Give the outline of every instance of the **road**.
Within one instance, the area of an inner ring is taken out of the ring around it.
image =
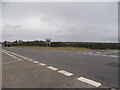
[[[21,64],[15,63],[7,64],[3,64],[3,72],[5,75],[8,71],[10,73],[7,69],[11,67],[11,68],[15,74],[13,76],[20,75],[15,73],[16,71],[17,70],[13,70],[15,64],[19,69],[22,64],[23,66],[22,68],[26,74],[28,75],[28,73],[31,74],[35,73],[35,75],[38,74],[36,77],[34,76],[35,79],[39,76],[39,78],[43,79],[43,81],[41,81],[41,87],[69,87],[76,88],[74,87],[80,88],[84,86],[84,88],[89,88],[94,86],[97,85],[99,86],[99,83],[101,84],[100,87],[108,87],[112,88],[113,87],[117,88],[118,86],[118,65],[117,67],[118,62],[118,58],[116,57],[110,57],[106,55],[102,56],[98,55],[82,54],[81,52],[85,53],[88,52],[95,52],[93,51],[86,51],[68,50],[45,50],[41,49],[25,48],[14,48],[12,47],[8,48],[3,48],[3,50],[6,50],[26,57],[29,59],[31,59],[37,61],[33,63],[37,63],[40,62],[45,64],[48,66],[54,67],[56,67],[51,69],[55,72],[48,71],[50,70],[50,67],[45,68],[46,66],[42,66],[41,65],[40,70],[37,65],[30,67],[31,62],[26,60],[21,61],[20,60]],[[11,60],[11,61],[14,60],[13,58],[3,53],[3,63]],[[89,80],[93,80],[92,81],[98,82],[97,84],[93,85],[88,84],[88,82],[86,86],[86,82]],[[4,81],[3,86],[8,87],[11,85],[5,86],[7,85],[5,85],[7,81],[3,80]],[[61,70],[67,71],[68,73],[64,72],[60,73],[60,69]],[[83,84],[82,79],[89,79],[84,82]],[[32,77],[31,76],[28,80],[34,81],[34,80],[30,80],[34,78]],[[46,69],[40,71],[41,68]],[[68,84],[68,81],[70,81],[72,82]],[[46,83],[48,85],[42,85]],[[47,78],[46,77],[48,78],[44,80],[43,78]],[[59,70],[54,69],[56,68],[59,69]],[[40,81],[38,81],[39,83],[40,86]],[[55,84],[57,81],[57,85]],[[11,76],[13,74],[12,72]],[[22,75],[21,78],[23,78]],[[23,87],[25,87],[24,84]],[[46,73],[48,74],[43,74]],[[61,75],[64,74],[63,76]],[[35,87],[37,86],[32,86]],[[22,71],[21,69],[20,71]],[[49,75],[49,79],[48,77]],[[20,82],[22,82],[21,80]],[[17,81],[16,83],[18,83]],[[52,82],[52,86],[51,84]],[[18,87],[17,85],[16,87]],[[12,64],[14,65],[11,65]],[[39,73],[36,73],[37,72]],[[27,88],[27,85],[26,86]]]

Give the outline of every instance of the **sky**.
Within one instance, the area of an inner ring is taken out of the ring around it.
[[[44,40],[47,38],[51,38],[52,41],[74,42],[118,42],[118,6],[117,2],[3,2],[2,5],[2,40],[12,41],[19,40],[29,41],[36,40]],[[0,6],[1,8],[1,3]]]
[[[0,43],[2,40],[2,3],[0,3]]]

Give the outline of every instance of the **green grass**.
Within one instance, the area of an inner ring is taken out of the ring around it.
[[[15,46],[13,47],[22,48],[32,48],[45,49],[49,49],[62,50],[89,50],[91,49],[80,47],[48,47],[36,46]]]

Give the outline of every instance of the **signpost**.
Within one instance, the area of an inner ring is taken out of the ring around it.
[[[46,38],[46,47],[50,47],[51,43],[51,39],[50,38]]]

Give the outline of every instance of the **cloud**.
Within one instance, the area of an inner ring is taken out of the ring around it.
[[[21,28],[21,26],[19,25],[15,25],[7,24],[2,26],[4,27],[2,28],[12,29]]]
[[[117,25],[118,16],[117,11],[117,3],[72,3],[68,2],[60,3],[55,2],[45,3],[41,2],[37,3],[33,2],[33,3],[26,2],[21,3],[17,2],[13,2],[11,3],[3,3],[3,35],[4,39],[2,40],[14,40],[18,39],[29,40],[37,40],[35,39],[41,40],[45,40],[45,38],[52,38],[53,41],[75,41],[80,42],[84,41],[92,42],[96,41],[105,42],[117,42],[118,36],[117,37],[118,32]]]
[[[43,22],[47,22],[51,20],[49,17],[42,17],[41,20]]]

